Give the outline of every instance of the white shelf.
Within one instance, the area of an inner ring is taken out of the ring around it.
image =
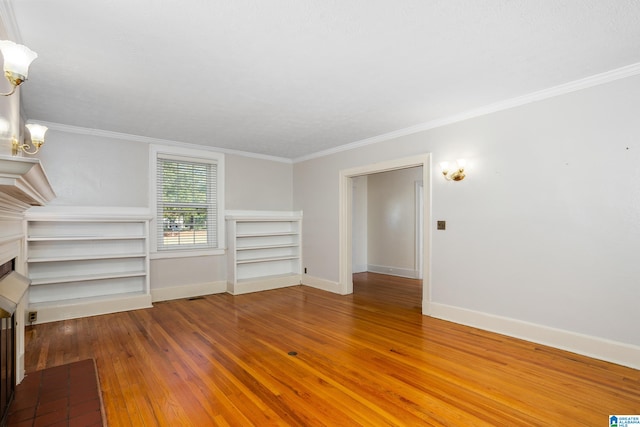
[[[51,316],[67,315],[68,310],[57,311],[61,307],[83,305],[72,312],[85,315],[99,314],[102,310],[101,301],[112,301],[108,309],[118,311],[117,307],[127,308],[150,305],[149,272],[149,245],[148,241],[149,215],[136,208],[109,209],[93,212],[86,208],[68,207],[51,212],[44,210],[28,212],[26,217],[27,237],[27,262],[31,286],[29,301],[31,311],[46,307]]]
[[[115,295],[96,296],[85,298],[77,298],[61,300],[55,300],[38,303],[30,303],[29,310],[38,312],[38,321],[35,323],[42,323],[105,314],[138,309],[149,308],[152,306],[151,295],[145,292],[134,292],[122,293]]]
[[[243,260],[236,260],[237,265],[238,264],[259,263],[260,263],[277,261],[294,259],[295,260],[299,259],[300,258],[296,255],[291,255],[293,256],[270,257],[260,258],[254,258]]]
[[[79,236],[71,236],[49,237],[40,237],[36,236],[27,238],[27,241],[32,242],[45,242],[68,241],[77,241],[120,240],[137,240],[146,238],[140,235],[106,236],[102,235],[90,236],[77,235]]]
[[[240,280],[237,283],[238,286],[243,286],[258,284],[265,282],[285,281],[289,281],[293,280],[295,282],[292,284],[296,285],[300,284],[300,275],[296,274],[282,274],[278,275],[263,276],[258,279],[252,278]]]
[[[87,260],[115,259],[132,258],[143,258],[148,256],[144,253],[130,253],[128,254],[124,253],[122,254],[92,255],[80,256],[72,256],[32,258],[28,258],[27,262],[30,263],[60,262],[78,261]]]
[[[242,239],[240,238],[261,237],[285,236],[295,236],[299,234],[298,232],[272,232],[268,233],[257,233],[241,234],[237,234],[236,237]]]
[[[30,304],[30,309],[40,309],[50,307],[81,305],[88,303],[104,302],[113,300],[114,299],[120,299],[128,297],[135,297],[146,296],[146,293],[137,291],[135,292],[122,293],[115,295],[105,295],[93,297],[77,298],[54,300]]]
[[[294,243],[290,243],[286,244],[264,245],[253,246],[249,246],[245,247],[246,246],[238,247],[235,249],[238,251],[250,251],[255,250],[266,249],[279,248],[298,247],[298,245]]]
[[[301,246],[302,212],[246,211],[227,213],[228,281],[227,292],[234,294],[258,291],[299,284],[302,269]]]
[[[138,271],[138,272],[108,273],[103,274],[83,275],[74,276],[41,278],[42,279],[34,278],[31,279],[31,285],[34,286],[63,283],[68,283],[88,281],[102,280],[118,278],[137,277],[143,277],[147,275],[146,271]]]

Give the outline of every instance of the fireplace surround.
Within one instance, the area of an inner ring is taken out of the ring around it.
[[[15,339],[1,349],[13,355],[13,367],[7,377],[14,385],[21,382],[24,376],[24,353],[25,315],[28,305],[27,300],[29,281],[24,277],[27,273],[25,252],[26,244],[24,221],[25,212],[33,206],[43,206],[53,199],[55,195],[39,159],[7,156],[0,155],[0,266],[8,263],[9,267],[3,267],[10,272],[0,281],[0,309],[11,313],[11,317],[3,317],[3,328],[12,328]]]
[[[15,265],[16,257],[0,265],[0,421],[2,426],[6,418],[8,409],[14,396],[16,381],[16,311],[26,292],[30,283],[28,279],[15,271]]]

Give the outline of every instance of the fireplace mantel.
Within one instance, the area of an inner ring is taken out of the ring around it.
[[[40,206],[44,205],[56,197],[52,187],[39,160],[34,158],[28,158],[4,156],[0,156],[0,209],[6,213],[22,214],[32,206]]]
[[[33,206],[43,206],[53,199],[55,195],[40,161],[36,158],[16,157],[0,155],[0,261],[14,260],[16,273],[10,273],[15,275],[22,274],[26,275],[26,261],[24,248],[26,244],[25,228],[23,222],[27,210]],[[28,298],[23,296],[17,304],[15,314],[15,332],[16,336],[15,349],[16,356],[15,363],[15,377],[16,383],[22,382],[24,375],[25,339],[25,315],[28,305]],[[21,291],[12,286],[11,292]]]

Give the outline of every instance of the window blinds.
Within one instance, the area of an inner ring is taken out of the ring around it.
[[[196,249],[209,248],[214,248],[218,247],[217,224],[219,219],[217,215],[217,166],[216,162],[201,161],[169,155],[157,154],[157,234],[158,250]]]

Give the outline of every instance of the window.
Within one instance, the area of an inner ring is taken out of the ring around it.
[[[222,154],[196,150],[183,149],[176,147],[153,147],[152,149],[152,168],[155,176],[152,182],[156,185],[153,189],[156,213],[152,233],[156,237],[152,241],[158,254],[190,251],[188,255],[195,251],[209,251],[224,248],[223,223],[223,184],[221,179],[224,168],[224,158]]]

